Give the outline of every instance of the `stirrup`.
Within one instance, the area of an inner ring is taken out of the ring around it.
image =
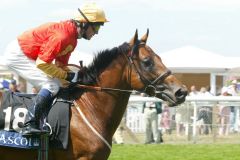
[[[29,125],[25,126],[22,130],[22,136],[26,136],[37,135],[48,134],[51,132],[49,130],[45,130],[45,128],[41,130],[37,127],[35,126],[37,125]]]

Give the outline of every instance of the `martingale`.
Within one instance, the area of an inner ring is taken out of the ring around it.
[[[0,109],[0,144],[1,146],[5,146],[23,148],[35,148],[39,147],[39,138],[37,137],[23,137],[20,133],[22,129],[25,119],[27,112],[28,112],[27,107],[28,106],[32,104],[33,100],[31,97],[25,97],[19,96],[14,93],[9,91],[5,91],[2,95],[2,99]]]

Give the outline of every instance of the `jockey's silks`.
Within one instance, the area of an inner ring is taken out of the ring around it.
[[[57,23],[47,23],[40,26],[36,28],[29,30],[18,36],[18,41],[21,49],[27,57],[36,61],[38,59],[37,67],[42,70],[47,74],[54,77],[64,79],[66,76],[66,71],[62,70],[53,64],[52,63],[54,60],[60,64],[64,65],[68,64],[69,58],[71,53],[75,48],[77,44],[77,27],[72,21],[68,20],[69,21],[65,21]]]
[[[37,68],[41,69],[42,71],[48,75],[53,78],[66,79],[67,77],[67,71],[62,68],[57,66],[57,65],[51,63],[47,63],[43,61],[39,58],[37,58],[36,63]]]

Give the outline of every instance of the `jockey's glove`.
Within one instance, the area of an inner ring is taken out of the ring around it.
[[[67,71],[67,76],[66,80],[70,82],[73,82],[74,83],[78,81],[78,71],[74,72],[73,71],[69,71],[68,73]]]

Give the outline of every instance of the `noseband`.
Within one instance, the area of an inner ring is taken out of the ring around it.
[[[172,74],[170,70],[167,69],[166,71],[158,76],[153,80],[152,81],[145,77],[142,73],[137,67],[133,60],[132,55],[134,55],[135,51],[136,53],[140,47],[141,46],[146,44],[143,42],[137,42],[132,48],[129,55],[128,54],[128,59],[130,63],[130,68],[134,68],[136,73],[137,73],[139,77],[145,86],[146,86],[143,91],[149,95],[152,96],[156,96],[156,94],[162,93],[163,90],[166,89],[165,85],[161,84],[157,85],[158,83],[162,83],[166,78]],[[131,78],[131,73],[130,74],[129,72],[129,74]],[[130,70],[130,72],[133,70],[131,69]],[[157,91],[157,89],[159,90],[161,91]],[[131,80],[130,81],[131,83]]]

